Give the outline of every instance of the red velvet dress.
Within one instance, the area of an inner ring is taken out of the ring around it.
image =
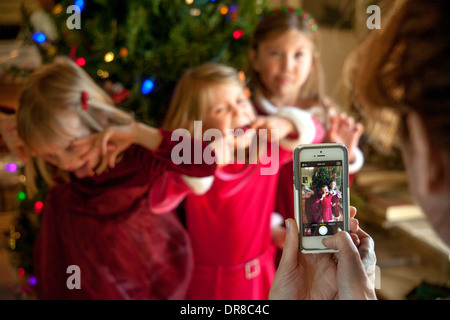
[[[270,224],[271,215],[274,209],[278,174],[262,175],[260,170],[271,165],[257,164],[231,164],[216,170],[213,183],[209,190],[201,195],[195,195],[181,179],[174,177],[159,180],[158,185],[164,186],[165,190],[170,190],[168,197],[180,200],[185,197],[186,224],[192,243],[194,255],[194,272],[187,298],[195,300],[256,300],[267,299],[275,272],[274,256],[275,250],[271,239]],[[157,210],[167,210],[167,203],[159,200],[158,192],[152,193],[152,206]],[[292,152],[275,146],[279,149],[279,168],[292,158]]]
[[[37,280],[38,299],[183,299],[190,281],[193,267],[190,243],[185,231],[174,214],[156,214],[150,211],[148,193],[155,180],[163,173],[170,170],[196,177],[213,175],[216,165],[174,165],[171,160],[171,150],[178,142],[170,141],[170,133],[162,130],[163,138],[161,145],[156,151],[152,152],[139,146],[134,145],[125,151],[123,158],[115,167],[99,176],[79,180],[73,177],[70,183],[56,185],[49,191],[44,205],[42,227],[34,249],[34,255]],[[81,289],[69,289],[66,283],[73,272],[67,273],[67,268],[72,265],[78,266],[80,271]]]
[[[321,215],[324,222],[328,222],[332,220],[333,219],[332,206],[331,207],[333,195],[330,194],[322,198],[318,198],[316,201],[316,203],[320,203],[321,205]]]

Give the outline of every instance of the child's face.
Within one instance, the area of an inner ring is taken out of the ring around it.
[[[67,172],[71,172],[80,179],[92,175],[92,168],[96,167],[100,161],[101,155],[100,148],[94,145],[94,138],[91,144],[85,144],[78,146],[72,146],[72,142],[78,139],[91,135],[91,131],[84,125],[83,125],[78,117],[73,115],[62,115],[60,118],[62,123],[67,134],[60,139],[51,141],[46,141],[45,145],[35,151],[35,153],[51,164]],[[84,160],[83,157],[86,153],[90,152],[89,158]],[[90,153],[91,149],[95,152]]]
[[[250,54],[253,69],[259,73],[261,80],[266,88],[269,99],[273,97],[290,98],[297,98],[302,87],[306,82],[310,73],[313,60],[313,44],[304,34],[297,30],[289,30],[278,36],[274,36],[267,39],[259,44],[257,51]]]
[[[204,127],[204,130],[215,128],[225,133],[227,129],[237,129],[245,127],[251,124],[255,119],[255,115],[254,110],[242,87],[237,85],[229,84],[231,85],[216,85],[213,89],[212,96],[214,96],[214,104],[210,106],[206,111]]]
[[[330,189],[333,190],[336,188],[336,182],[334,181],[333,180],[330,184]]]

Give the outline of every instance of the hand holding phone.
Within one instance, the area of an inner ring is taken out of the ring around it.
[[[304,253],[319,253],[336,252],[336,250],[331,250],[323,245],[322,240],[332,236],[340,231],[349,231],[349,197],[348,174],[348,152],[346,146],[341,144],[331,143],[327,144],[304,145],[297,147],[294,151],[294,182],[295,214],[299,230],[299,249]],[[302,199],[301,184],[304,184],[315,193],[308,199]],[[334,196],[341,192],[341,197]],[[337,189],[332,189],[331,185]]]

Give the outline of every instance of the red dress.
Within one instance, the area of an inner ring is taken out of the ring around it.
[[[316,203],[320,203],[321,205],[321,215],[324,222],[328,222],[333,219],[332,206],[331,207],[333,195],[330,194],[324,197],[323,198],[323,199],[319,197],[316,201]]]
[[[209,190],[204,195],[196,195],[189,191],[189,188],[177,175],[165,180],[171,183],[158,183],[158,185],[166,185],[167,190],[172,190],[174,197],[180,199],[187,195],[184,205],[186,212],[186,221],[187,229],[191,239],[194,255],[194,273],[188,292],[187,299],[204,300],[214,299],[239,300],[267,299],[275,272],[274,257],[275,249],[272,243],[270,228],[270,220],[274,207],[278,177],[278,173],[271,175],[261,175],[261,169],[269,166],[260,163],[256,164],[231,164],[216,170],[213,183]],[[280,166],[290,160],[293,152],[284,150],[276,145],[279,150],[279,160]],[[152,198],[157,206],[157,197]]]
[[[99,176],[79,180],[73,177],[70,183],[56,185],[49,191],[44,205],[42,226],[34,250],[35,265],[37,280],[37,293],[39,299],[183,299],[192,274],[192,254],[189,240],[184,229],[175,216],[171,213],[158,215],[150,211],[148,193],[155,180],[168,169],[198,177],[212,175],[216,165],[174,165],[170,157],[172,148],[177,142],[170,141],[170,133],[162,130],[163,140],[160,147],[153,152],[139,146],[133,145],[124,152],[123,159],[113,168]],[[80,271],[81,289],[68,289],[66,282],[73,272],[67,273],[67,268],[72,265],[78,266]]]

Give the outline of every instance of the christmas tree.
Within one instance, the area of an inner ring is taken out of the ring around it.
[[[168,1],[156,0],[137,0],[133,1],[111,0],[74,0],[57,3],[51,13],[60,35],[53,41],[41,41],[40,46],[45,61],[50,61],[57,55],[68,55],[84,68],[93,78],[102,83],[121,107],[135,112],[137,118],[149,124],[158,125],[164,116],[174,87],[181,74],[191,67],[209,61],[226,63],[241,70],[246,67],[248,44],[253,29],[259,21],[259,16],[266,7],[266,0],[172,0]],[[73,8],[66,9],[75,4],[81,11],[77,17]]]
[[[316,191],[320,190],[323,186],[329,186],[330,183],[332,179],[330,177],[327,171],[324,167],[317,167],[319,168],[315,168],[313,173],[311,187],[312,190]]]
[[[120,107],[134,112],[137,119],[151,125],[158,126],[163,118],[177,80],[188,68],[210,61],[225,63],[241,70],[246,68],[248,47],[251,34],[267,4],[267,0],[243,0],[239,1],[223,0],[137,0],[133,1],[111,0],[64,0],[51,4],[47,15],[49,20],[43,19],[41,25],[31,24],[29,17],[25,12],[24,27],[21,33],[22,41],[34,43],[38,46],[44,62],[51,62],[57,55],[67,55],[86,70],[98,83],[108,91],[116,104]],[[32,250],[40,226],[41,214],[47,187],[41,178],[38,197],[30,199],[23,190],[17,195],[20,202],[19,213],[5,238],[20,281],[20,294],[28,294],[35,283]]]

